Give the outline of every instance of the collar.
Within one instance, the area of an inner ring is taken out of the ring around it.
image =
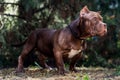
[[[78,33],[73,30],[72,29],[69,24],[68,27],[70,30],[70,31],[75,38],[81,40],[86,40],[82,38],[81,39]]]

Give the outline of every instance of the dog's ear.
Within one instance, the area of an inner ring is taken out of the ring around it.
[[[100,14],[101,14],[101,11],[96,12]]]
[[[84,6],[81,10],[80,13],[80,17],[82,17],[86,14],[90,12],[88,8],[86,7],[88,6]]]

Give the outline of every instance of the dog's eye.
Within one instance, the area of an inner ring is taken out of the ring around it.
[[[97,24],[98,23],[98,19],[96,17],[94,18],[93,19],[94,24]]]
[[[95,21],[99,20],[95,17],[92,19]]]

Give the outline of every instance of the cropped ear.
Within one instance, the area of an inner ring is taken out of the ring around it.
[[[96,12],[100,14],[101,14],[101,11]]]
[[[90,12],[90,10],[86,7],[88,6],[85,6],[81,9],[80,13],[80,17],[84,17],[82,16]]]

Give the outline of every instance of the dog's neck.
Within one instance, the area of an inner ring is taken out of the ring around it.
[[[68,27],[70,30],[70,31],[75,38],[81,40],[85,40],[81,38],[80,39],[79,33],[75,31],[77,30],[74,30],[69,24]]]
[[[87,38],[85,37],[81,37],[84,36],[82,29],[83,25],[83,24],[80,23],[80,18],[78,18],[72,22],[70,23],[72,24],[68,25],[68,27],[72,35],[77,39],[81,40],[85,40]]]

